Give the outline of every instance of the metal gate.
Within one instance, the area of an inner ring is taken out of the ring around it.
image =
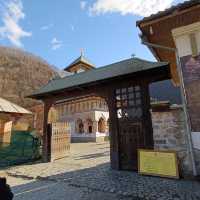
[[[49,124],[49,129],[51,137],[50,138],[50,144],[49,151],[50,161],[52,161],[63,158],[69,155],[70,151],[70,142],[71,138],[70,133],[69,127],[70,128],[69,124],[64,122],[57,122]]]

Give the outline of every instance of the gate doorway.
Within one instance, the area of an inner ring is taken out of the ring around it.
[[[32,95],[31,97],[38,99],[43,100],[44,104],[44,144],[46,144],[47,138],[47,114],[52,104],[67,99],[72,99],[80,97],[87,96],[94,94],[105,99],[107,103],[109,111],[110,152],[111,164],[112,169],[122,169],[135,170],[137,167],[137,152],[138,148],[153,149],[153,142],[152,125],[150,113],[150,107],[149,84],[153,82],[169,79],[171,78],[169,63],[164,62],[151,62],[136,58],[132,58],[123,61],[78,74],[79,75],[73,75],[66,78],[53,80],[46,86]],[[44,145],[43,152],[44,158],[47,158],[46,145]]]
[[[139,84],[135,85],[131,85],[127,87],[117,88],[115,91],[117,118],[118,129],[119,135],[119,151],[120,169],[129,170],[137,170],[138,163],[137,162],[137,152],[139,148],[143,148],[146,146],[153,147],[153,137],[151,121],[149,110],[150,108],[150,103],[147,86]],[[148,132],[146,129],[148,125]]]
[[[92,158],[95,159],[95,162],[100,162],[101,159],[107,161],[110,157],[109,141],[108,137],[109,133],[108,127],[106,125],[106,119],[108,119],[108,106],[103,98],[91,96],[75,98],[72,100],[65,99],[65,101],[57,102],[51,106],[49,110],[48,117],[48,156],[48,161],[54,161],[66,157],[72,160],[80,160],[80,161],[84,159],[88,161]],[[103,126],[104,124],[103,128],[99,127],[99,120]]]
[[[137,170],[137,150],[139,147],[142,130],[141,127],[141,123],[126,123],[121,124],[120,122],[119,127],[119,140],[120,158],[120,168],[124,170]]]

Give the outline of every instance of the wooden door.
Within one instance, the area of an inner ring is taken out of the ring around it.
[[[69,131],[69,125],[68,123],[60,122],[57,122],[49,124],[50,138],[49,142],[50,144],[48,149],[49,153],[49,161],[53,161],[68,156],[70,152],[70,143],[71,137]]]
[[[148,143],[154,140],[149,138],[153,138],[151,130],[152,129],[151,124],[151,119],[148,114],[149,112],[147,104],[146,98],[148,94],[147,88],[142,85],[135,85],[137,86],[132,86],[120,88],[116,89],[115,93],[117,118],[118,130],[119,159],[120,169],[129,170],[137,170],[137,152],[139,148],[144,148],[152,146]]]
[[[137,170],[137,149],[139,148],[141,131],[141,124],[139,123],[134,123],[132,124],[122,124],[120,125],[119,134],[119,139],[120,153],[119,158],[120,156],[120,164],[122,169],[129,170]]]

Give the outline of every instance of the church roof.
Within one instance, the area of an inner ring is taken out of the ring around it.
[[[73,66],[80,63],[83,63],[90,66],[90,67],[94,68],[94,64],[91,63],[87,58],[82,55],[79,57],[71,63],[71,64],[67,66],[64,70],[67,70]]]
[[[28,114],[32,114],[32,113],[24,108],[9,101],[2,98],[0,98],[0,114],[1,112],[6,113],[13,113]]]
[[[132,59],[128,59],[115,63],[102,67],[96,68],[92,70],[88,70],[88,71],[76,74],[62,78],[50,81],[49,83],[38,90],[28,97],[32,97],[36,98],[44,95],[49,93],[53,93],[61,90],[73,88],[105,80],[110,80],[110,79],[119,77],[125,75],[131,74],[137,72],[146,71],[156,69],[158,69],[162,67],[166,68],[170,65],[166,62],[153,62],[144,60],[137,58],[130,58]]]

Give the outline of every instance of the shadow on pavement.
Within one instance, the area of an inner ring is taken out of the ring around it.
[[[99,153],[91,154],[81,156],[77,156],[79,157],[74,159],[76,160],[89,159],[94,158],[103,157],[110,154],[110,151],[106,151],[108,152]]]
[[[47,195],[55,194],[55,190],[60,191],[58,195],[65,194],[68,190],[69,194],[71,190],[76,188],[80,192],[72,192],[73,195],[81,194],[80,198],[77,197],[77,199],[83,199],[84,195],[88,195],[87,199],[95,193],[102,194],[100,199],[111,199],[115,197],[115,199],[156,199],[160,199],[164,200],[171,199],[177,199],[190,200],[188,199],[199,200],[200,198],[200,183],[195,181],[185,180],[177,180],[160,178],[158,177],[142,176],[135,172],[125,171],[116,171],[110,169],[110,163],[101,164],[94,167],[73,171],[51,176],[43,178],[38,176],[37,179],[30,183],[13,187],[12,189],[14,193],[19,195],[21,192],[21,197],[18,199],[22,199],[22,196],[26,194],[26,191],[33,196],[37,196],[40,191],[40,187],[43,194],[46,190]],[[112,196],[112,198],[107,198],[108,196]],[[62,197],[56,198],[58,199]]]

